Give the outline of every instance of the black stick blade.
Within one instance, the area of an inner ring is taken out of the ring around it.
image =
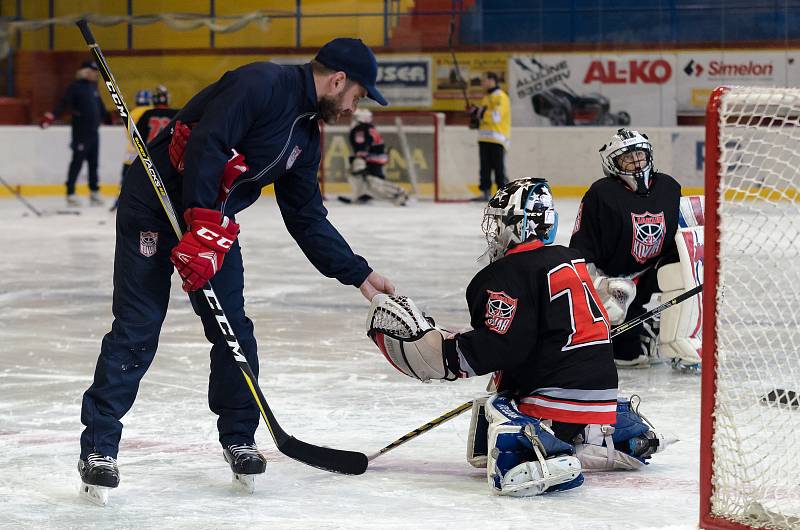
[[[312,445],[297,439],[292,436],[278,446],[279,451],[289,457],[311,466],[327,471],[350,475],[359,475],[364,473],[368,466],[368,460],[366,455],[362,453]]]
[[[764,403],[777,403],[783,405],[788,405],[788,406],[796,409],[800,409],[800,394],[797,392],[792,390],[778,389],[776,388],[767,393],[766,395],[761,397],[761,401]]]

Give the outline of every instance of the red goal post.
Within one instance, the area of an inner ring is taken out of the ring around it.
[[[700,468],[700,527],[709,529],[800,528],[800,398],[797,393],[800,381],[800,89],[720,86],[712,94],[706,111],[704,304]]]

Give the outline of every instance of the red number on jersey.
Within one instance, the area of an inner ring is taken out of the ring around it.
[[[584,260],[578,259],[558,266],[548,272],[548,283],[551,302],[560,296],[567,296],[569,307],[572,332],[562,350],[566,350],[589,345],[609,342],[609,328],[605,309],[599,302]]]
[[[147,140],[146,138],[146,143],[151,142],[170,122],[172,118],[162,117],[150,117],[148,121],[148,126],[149,130]]]

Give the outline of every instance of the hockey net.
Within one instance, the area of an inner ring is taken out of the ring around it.
[[[706,204],[702,392],[700,524],[701,528],[800,528],[800,89],[721,87],[715,90],[708,106],[706,118]]]
[[[450,171],[443,170],[450,155],[445,148],[444,114],[424,111],[374,111],[373,123],[384,140],[389,162],[383,167],[386,179],[402,186],[414,197],[442,202],[467,200],[476,194],[469,187],[468,183]],[[333,125],[322,125],[322,159],[320,165],[320,182],[325,196],[346,195],[350,193],[350,186],[347,181],[349,169],[348,158],[353,154],[349,141],[350,123],[344,121]]]

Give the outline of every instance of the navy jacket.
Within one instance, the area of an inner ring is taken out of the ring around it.
[[[98,137],[98,128],[108,114],[98,93],[97,83],[84,79],[74,81],[69,85],[53,111],[54,116],[58,118],[69,108],[72,115],[72,137],[74,142],[86,141]]]
[[[225,215],[232,216],[257,201],[263,187],[274,184],[275,194],[287,229],[310,261],[321,273],[349,285],[359,286],[371,271],[365,259],[355,254],[327,218],[327,211],[323,205],[317,175],[320,158],[320,135],[317,111],[317,97],[310,64],[299,66],[282,66],[268,61],[245,65],[227,73],[193,97],[175,118],[192,126],[192,132],[184,155],[185,167],[182,175],[172,168],[168,156],[172,127],[165,130],[149,144],[149,151],[180,216],[186,207],[220,208]],[[134,164],[124,180],[122,198],[128,196],[152,210],[161,210],[161,206],[141,164]],[[235,182],[225,203],[216,204],[223,169],[233,149],[243,154],[250,169]]]

